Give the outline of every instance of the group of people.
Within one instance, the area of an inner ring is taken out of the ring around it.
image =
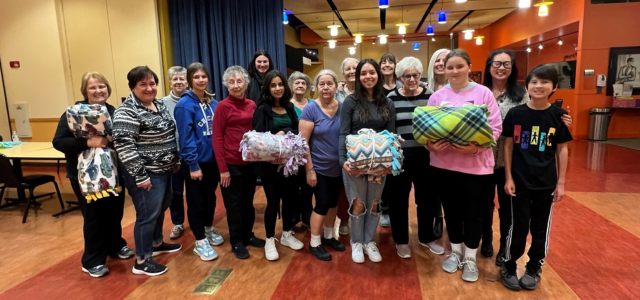
[[[434,52],[425,74],[421,60],[409,56],[397,61],[393,54],[384,54],[380,60],[346,58],[340,67],[346,83],[340,85],[335,71],[323,69],[312,79],[297,71],[288,78],[276,69],[270,56],[264,49],[255,53],[246,71],[242,66],[229,66],[221,77],[229,96],[218,102],[209,90],[210,73],[202,63],[168,69],[171,93],[161,100],[156,99],[158,76],[146,66],[133,68],[127,75],[131,94],[117,110],[106,102],[112,91],[105,77],[92,71],[82,77],[83,103],[106,105],[113,118],[113,143],[103,137],[75,138],[67,127],[66,114],[62,116],[52,144],[67,156],[67,175],[81,200],[77,176],[77,154],[89,147],[112,147],[118,154],[118,172],[135,205],[136,219],[134,230],[135,253],[120,235],[125,192],[114,198],[83,204],[85,248],[81,269],[96,278],[108,274],[107,255],[126,259],[136,256],[132,273],[156,276],[168,270],[153,260],[154,255],[179,251],[182,245],[164,242],[162,231],[165,209],[170,208],[173,225],[170,239],[184,234],[184,191],[186,191],[187,217],[196,242],[192,252],[205,262],[219,256],[212,246],[224,244],[224,237],[213,227],[218,183],[226,210],[231,250],[239,260],[249,258],[247,247],[265,248],[265,258],[272,261],[279,259],[276,235],[277,215],[282,211],[280,245],[297,251],[305,247],[291,229],[300,221],[310,229],[309,252],[322,262],[332,259],[326,247],[342,252],[348,248],[335,237],[336,216],[340,219],[338,234],[349,235],[353,262],[363,263],[366,255],[373,263],[383,260],[374,240],[377,225],[390,226],[398,256],[410,259],[409,198],[413,187],[417,215],[419,244],[437,256],[446,253],[437,228],[444,218],[452,251],[441,267],[451,274],[462,268],[462,279],[471,283],[479,279],[475,253],[480,246],[482,256],[493,257],[492,225],[496,187],[498,195],[500,227],[500,245],[495,264],[502,267],[502,284],[511,289],[535,289],[540,278],[540,269],[547,252],[552,203],[563,196],[571,118],[561,109],[547,102],[557,87],[558,77],[554,67],[543,65],[531,69],[523,87],[517,83],[516,53],[508,49],[495,50],[487,57],[483,85],[468,80],[472,62],[466,51],[442,49]],[[496,147],[484,148],[472,143],[461,145],[442,140],[420,145],[413,136],[412,113],[417,106],[461,107],[468,104],[485,106]],[[386,130],[403,137],[404,172],[396,176],[388,174],[380,181],[370,179],[348,163],[346,137],[366,128],[379,132]],[[245,133],[253,130],[275,134],[298,133],[310,144],[306,161],[295,176],[284,176],[280,161],[252,163],[244,161],[238,147]],[[253,235],[255,212],[253,204],[256,182],[261,181],[267,201],[264,219],[266,240]],[[525,275],[519,280],[515,272],[517,259],[523,255],[528,232],[533,236]],[[318,94],[316,99],[304,98],[313,85]]]

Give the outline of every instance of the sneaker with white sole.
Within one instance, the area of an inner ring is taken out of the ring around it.
[[[166,253],[171,253],[179,251],[181,248],[181,244],[173,244],[162,242],[161,245],[157,246],[158,247],[153,247],[153,251],[152,256],[155,256]]]
[[[381,262],[382,258],[378,249],[375,242],[371,241],[373,242],[370,242],[364,246],[364,252],[369,258],[372,262]]]
[[[104,265],[98,265],[98,266],[88,269],[82,267],[82,271],[89,274],[92,277],[97,278],[105,276],[109,274],[109,269]]]
[[[411,251],[408,244],[396,244],[397,254],[402,258],[410,258],[411,256]]]
[[[224,240],[220,234],[214,229],[216,228],[213,228],[209,231],[205,231],[205,235],[207,240],[208,240],[211,245],[216,246],[220,245],[224,243]]]
[[[340,225],[339,228],[339,235],[345,236],[350,234],[350,229],[348,225]]]
[[[462,269],[462,258],[463,258],[461,253],[454,251],[448,257],[443,263],[442,268],[443,266],[443,270],[449,273],[455,273],[458,269]]]
[[[193,251],[193,252],[200,257],[201,260],[206,261],[210,261],[216,259],[218,256],[217,252],[212,248],[207,239],[204,239],[202,244],[200,245],[199,246],[197,241]]]
[[[295,239],[293,231],[286,231],[282,233],[281,239],[280,241],[282,245],[290,248],[294,250],[299,250],[303,248],[304,244],[296,238]]]
[[[465,257],[463,264],[464,264],[463,269],[462,279],[465,281],[470,282],[475,282],[478,280],[479,274],[477,266],[475,259],[467,257],[466,259]]]
[[[267,238],[266,241],[265,248],[264,246],[265,252],[265,256],[267,260],[271,261],[275,261],[279,259],[279,255],[276,247],[275,242],[276,239],[272,237],[273,238]]]
[[[389,214],[382,214],[379,222],[380,226],[386,228],[390,227],[390,219]]]
[[[118,251],[117,256],[121,259],[129,259],[135,256],[135,255],[134,251],[126,246],[124,246]]]
[[[156,262],[151,258],[146,258],[143,263],[139,264],[135,261],[132,271],[135,274],[141,275],[156,276],[160,275],[166,272],[168,269],[167,267]]]
[[[354,262],[359,263],[364,263],[365,260],[363,251],[363,245],[360,243],[354,243],[356,244],[352,244],[352,258]]]
[[[440,255],[444,254],[445,250],[444,247],[437,243],[437,241],[433,241],[428,243],[419,242],[420,245],[427,248],[433,253],[437,255]]]
[[[184,228],[182,224],[178,225],[175,225],[171,230],[170,235],[170,239],[174,239],[178,238],[183,234],[184,230]]]

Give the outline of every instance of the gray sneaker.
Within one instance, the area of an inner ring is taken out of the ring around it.
[[[207,231],[206,230],[205,235],[207,239],[211,245],[215,246],[222,245],[220,244],[224,243],[224,239],[222,237],[215,229],[211,229],[211,231]]]
[[[82,267],[82,271],[89,274],[92,277],[97,278],[105,276],[108,274],[109,274],[109,270],[106,266],[102,265],[98,265],[98,266],[88,269]]]
[[[539,274],[539,270],[532,270],[528,268],[527,268],[524,275],[520,278],[519,283],[520,286],[528,290],[535,290],[537,287],[538,282],[542,279],[541,278]]]
[[[175,225],[171,230],[170,235],[170,239],[175,239],[181,236],[184,231],[184,229],[183,225]]]
[[[388,214],[382,214],[379,222],[381,227],[387,228],[390,227],[390,218]]]
[[[470,282],[474,282],[478,280],[479,274],[475,259],[469,258],[465,258],[463,264],[464,265],[462,279],[465,281]]]
[[[443,263],[443,270],[449,273],[455,273],[458,269],[462,269],[462,254],[458,252],[454,251],[448,257]]]

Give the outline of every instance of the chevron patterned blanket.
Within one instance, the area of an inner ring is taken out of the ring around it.
[[[472,141],[483,147],[489,148],[496,145],[493,135],[492,129],[486,117],[490,114],[485,104],[481,105],[467,105],[459,107],[422,106],[415,109],[412,115],[413,119],[413,135],[417,142],[424,145],[429,141],[435,142],[442,139],[452,143],[463,145],[467,145]]]
[[[401,143],[405,141],[398,135],[388,132],[387,130],[377,133],[374,130],[365,128],[358,131],[358,134],[352,135],[348,135],[346,139],[347,159],[351,167],[359,169],[361,173],[369,175],[369,181],[374,181],[381,182],[382,178],[390,171],[395,176],[403,172],[402,167],[403,157],[401,149]]]
[[[118,178],[116,152],[108,148],[90,148],[81,152],[78,157],[78,177],[82,191],[88,202],[95,201],[113,195],[117,196],[121,189]],[[66,112],[68,125],[70,130],[76,138],[90,139],[95,136],[103,136],[110,141],[112,140],[112,121],[106,107],[101,105],[78,104],[69,107]]]
[[[294,135],[293,133],[289,132],[284,135],[277,135],[266,132],[257,132],[254,130],[245,133],[240,143],[240,150],[244,161],[261,162],[271,162],[277,160],[283,160],[284,164],[279,167],[278,172],[284,167],[284,175],[287,176],[297,174],[299,166],[304,165],[307,161],[304,157],[306,156],[308,148],[307,142],[302,138],[301,134]]]

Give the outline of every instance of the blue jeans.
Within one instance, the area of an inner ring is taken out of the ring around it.
[[[351,244],[359,243],[366,245],[373,240],[378,224],[380,216],[380,208],[379,205],[375,213],[372,210],[375,202],[380,205],[386,177],[380,183],[368,181],[368,176],[359,176],[347,174],[343,170],[343,176],[346,194],[350,205],[349,211],[351,226]],[[364,205],[364,212],[358,215],[353,215],[352,210],[353,203],[356,198]]]
[[[172,223],[175,225],[183,225],[185,217],[184,202],[184,190],[185,180],[183,175],[181,171],[172,174],[172,190],[173,188],[171,204],[169,208],[170,210]]]
[[[134,204],[136,212],[136,221],[134,227],[135,252],[138,259],[143,260],[152,256],[153,250],[153,243],[158,244],[162,242],[163,238],[162,232],[164,219],[164,213],[170,205],[172,196],[171,185],[171,180],[172,172],[158,173],[148,172],[152,186],[150,190],[138,188],[135,182],[135,178],[125,171],[125,185],[128,190]]]

